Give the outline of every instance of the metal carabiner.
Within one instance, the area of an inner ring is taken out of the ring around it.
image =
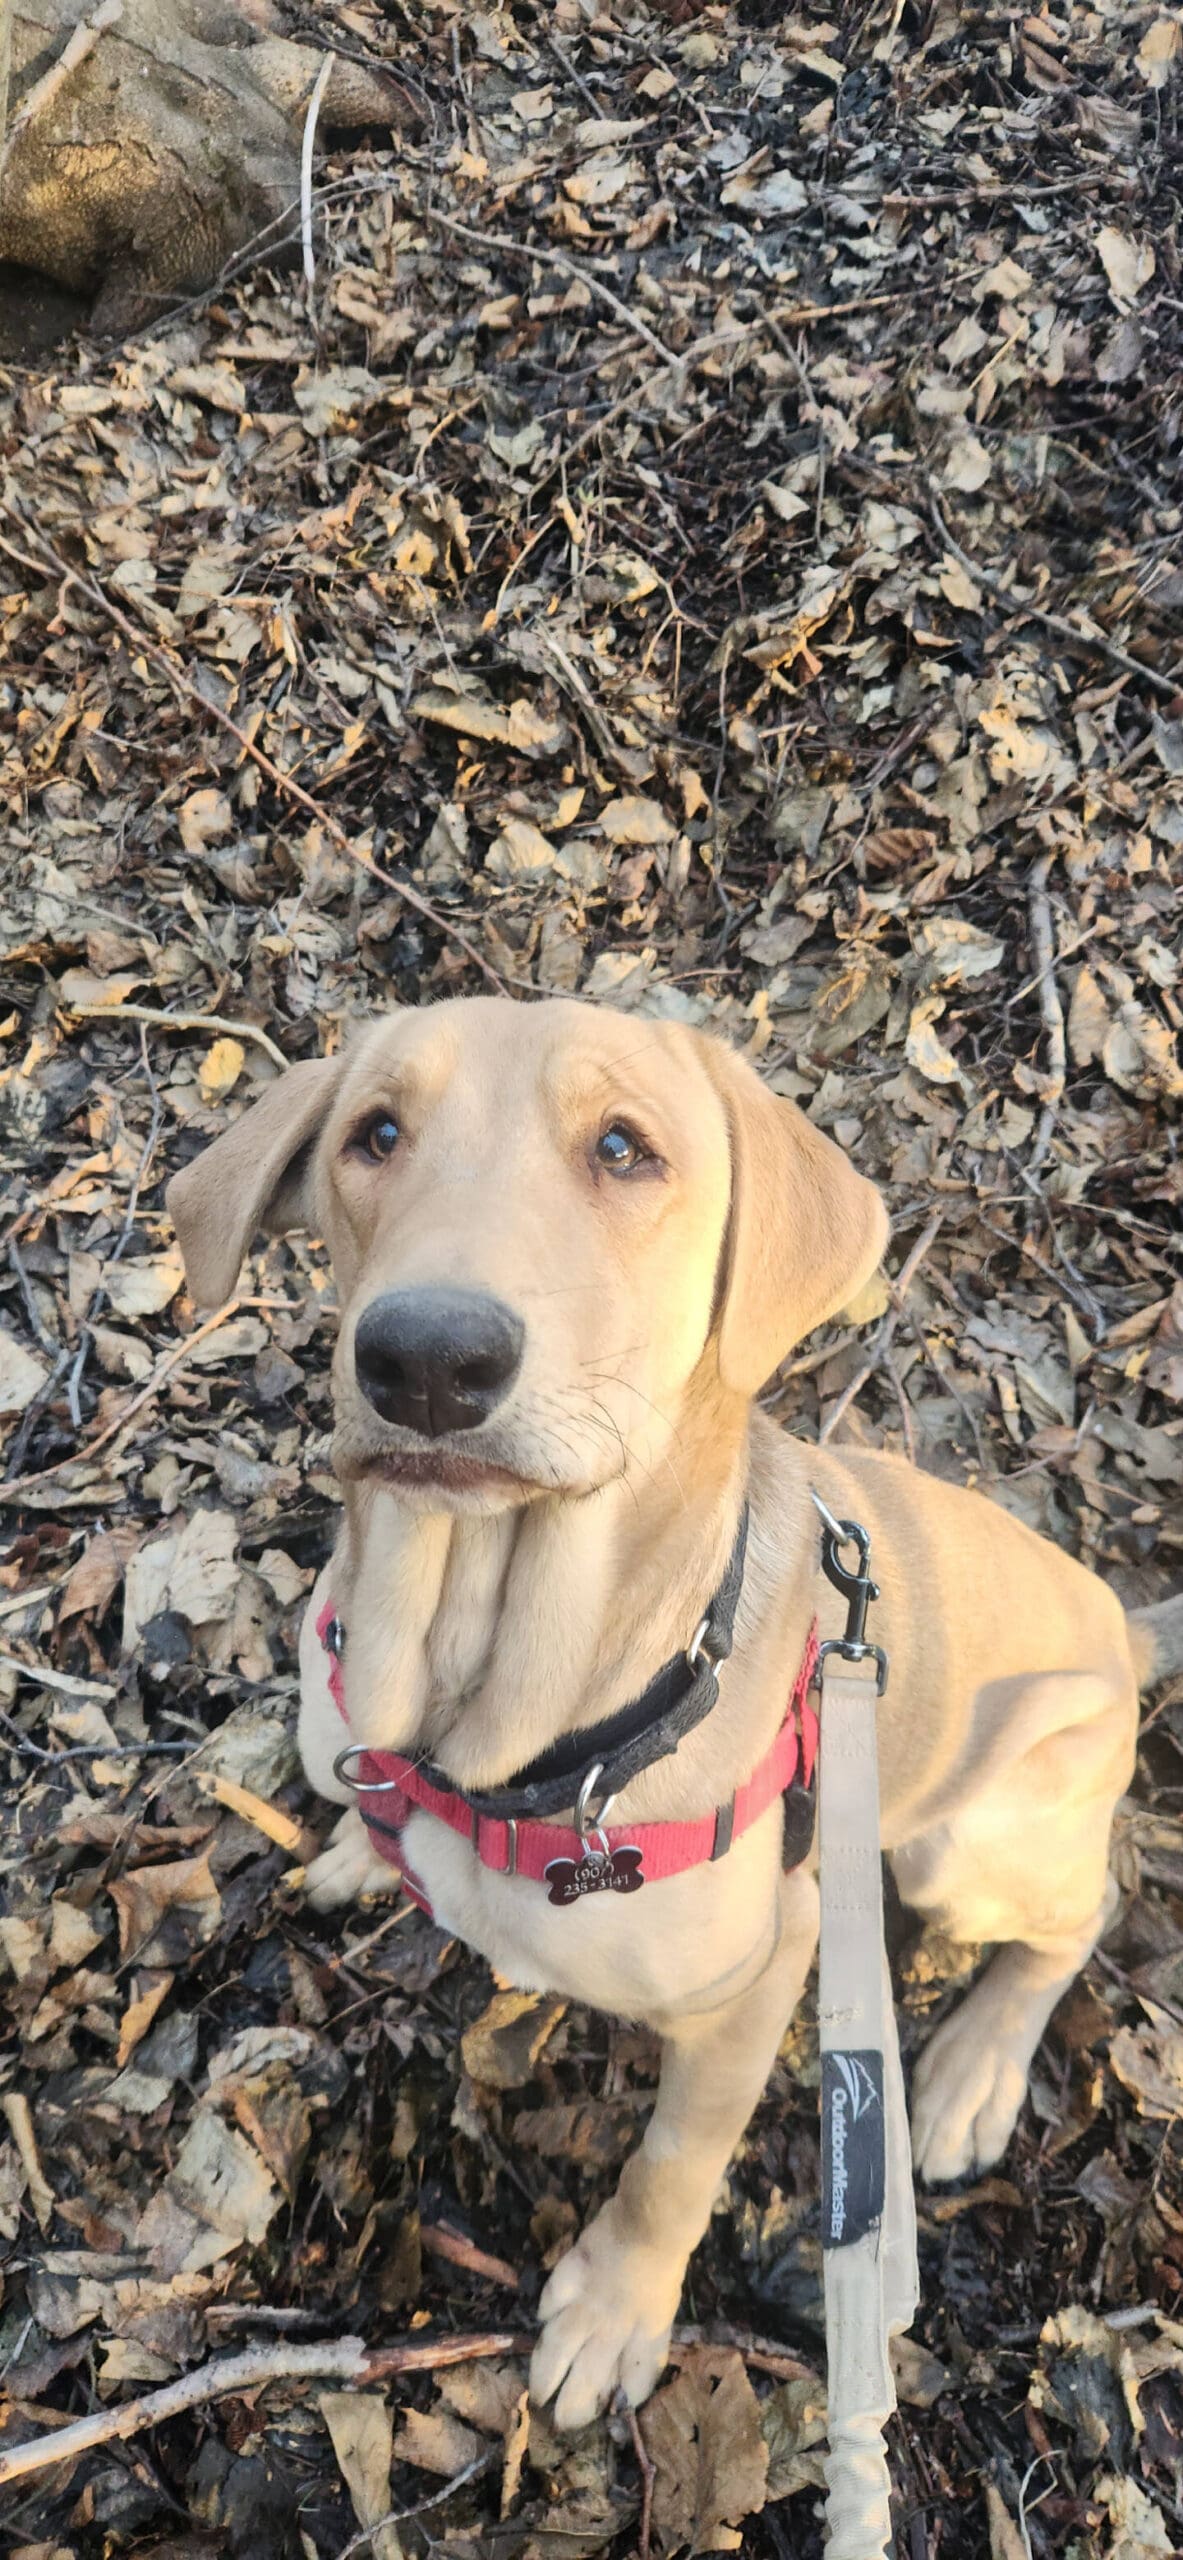
[[[869,1604],[880,1597],[880,1587],[870,1578],[870,1533],[856,1521],[837,1518],[812,1488],[813,1501],[823,1523],[821,1567],[828,1581],[847,1601],[847,1622],[843,1638],[823,1641],[818,1652],[819,1667],[831,1653],[853,1662],[872,1658],[876,1664],[878,1693],[885,1691],[888,1673],[888,1657],[883,1649],[866,1641],[866,1621]],[[858,1568],[852,1572],[840,1562],[839,1548],[854,1545],[858,1552]]]

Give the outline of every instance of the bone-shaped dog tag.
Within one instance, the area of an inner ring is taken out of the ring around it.
[[[641,1888],[645,1880],[641,1871],[642,1851],[634,1846],[626,1846],[610,1852],[589,1848],[579,1861],[561,1859],[550,1861],[545,1870],[545,1880],[550,1884],[549,1901],[559,1907],[568,1907],[587,1895],[607,1891],[631,1893]]]

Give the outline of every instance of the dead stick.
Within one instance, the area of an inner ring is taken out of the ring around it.
[[[122,18],[122,0],[102,0],[91,19],[75,27],[61,53],[29,91],[13,120],[5,143],[0,151],[0,173],[29,124],[49,106],[71,73],[78,68],[94,49],[104,31]]]
[[[1046,1094],[1027,1169],[1034,1174],[1047,1156],[1066,1079],[1066,1046],[1064,1014],[1055,977],[1055,940],[1047,888],[1054,856],[1048,851],[1034,862],[1028,877],[1028,904],[1032,958],[1036,967],[1040,1012],[1047,1038],[1049,1090]]]
[[[634,2407],[629,2407],[626,2412],[634,2454],[641,2477],[642,2491],[638,2536],[638,2560],[650,2560],[650,2549],[653,2495],[658,2468],[648,2453]]]
[[[446,2224],[427,2224],[420,2227],[420,2243],[427,2252],[489,2282],[516,2291],[521,2281],[519,2273],[510,2263],[489,2253]]]
[[[1180,691],[1180,679],[1164,677],[1108,640],[1103,634],[1083,631],[1065,618],[1015,596],[952,537],[931,485],[926,492],[936,533],[969,577],[1018,619],[1034,620],[1085,654],[1099,655],[1172,701]]]
[[[76,1018],[131,1020],[172,1030],[199,1030],[235,1037],[258,1045],[279,1067],[286,1069],[291,1062],[267,1033],[253,1023],[191,1011],[176,1013],[135,1004],[68,1001],[63,999],[63,1009]]]
[[[468,957],[499,994],[509,993],[504,981],[466,935],[410,884],[385,873],[355,846],[328,812],[254,743],[254,739],[175,667],[165,651],[147,639],[94,581],[72,567],[10,506],[25,535],[39,548],[40,556],[31,558],[0,537],[0,549],[23,565],[43,571],[50,565],[64,581],[77,587],[115,626],[133,651],[157,667],[179,698],[196,704],[202,713],[211,717],[284,795],[309,814],[347,858],[374,879],[389,894],[400,896]]]
[[[912,1249],[897,1279],[889,1283],[893,1304],[881,1323],[867,1359],[839,1397],[818,1433],[819,1446],[828,1441],[837,1425],[882,1361],[904,1312],[904,1301],[915,1273],[934,1240],[943,1222],[944,1210],[938,1210],[933,1215]]]
[[[423,2371],[520,2351],[525,2343],[515,2333],[491,2333],[404,2344],[385,2350],[371,2350],[358,2336],[303,2345],[254,2348],[215,2360],[150,2393],[113,2408],[108,2408],[0,2454],[0,2485],[76,2457],[100,2444],[124,2440],[219,2397],[259,2389],[281,2380],[331,2379],[363,2386],[405,2373]]]
[[[653,352],[666,362],[677,361],[669,347],[596,274],[565,253],[538,244],[467,225],[431,207],[423,217],[429,222],[489,250],[557,268],[571,276],[599,299]]]
[[[217,2398],[264,2388],[273,2382],[325,2379],[370,2386],[406,2373],[430,2371],[496,2356],[529,2355],[535,2339],[519,2332],[495,2332],[402,2342],[388,2349],[371,2349],[358,2337],[252,2349],[215,2359],[153,2392],[50,2431],[44,2436],[0,2451],[0,2485],[75,2458],[101,2444],[125,2440]],[[714,2338],[697,2327],[676,2332],[669,2360],[677,2363],[688,2347],[712,2343],[734,2346],[748,2364],[781,2378],[817,2380],[811,2368],[778,2352],[773,2344],[736,2332]]]

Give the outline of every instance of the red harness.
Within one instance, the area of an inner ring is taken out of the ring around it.
[[[497,1874],[517,1874],[550,1885],[550,1901],[565,1906],[603,1889],[631,1893],[647,1882],[664,1880],[718,1858],[796,1781],[807,1790],[812,1783],[818,1736],[817,1713],[808,1696],[818,1659],[818,1631],[814,1621],[781,1727],[767,1753],[727,1805],[692,1822],[656,1821],[605,1831],[596,1823],[587,1838],[575,1828],[532,1819],[505,1821],[481,1814],[462,1797],[432,1786],[413,1762],[394,1752],[361,1749],[356,1785],[361,1813],[377,1851],[400,1875],[407,1893],[430,1915],[430,1902],[402,1853],[402,1834],[413,1810],[420,1808],[469,1841],[482,1864]],[[329,1659],[328,1683],[335,1705],[348,1731],[342,1663],[327,1638],[336,1614],[327,1602],[316,1620],[316,1631]]]

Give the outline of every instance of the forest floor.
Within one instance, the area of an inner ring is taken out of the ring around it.
[[[28,2560],[341,2560],[347,2548],[556,2560],[638,2549],[642,2468],[622,2419],[563,2444],[524,2402],[524,2350],[543,2273],[610,2183],[648,2105],[654,2057],[644,2036],[548,2000],[515,1999],[417,1913],[372,1907],[318,1920],[290,1876],[329,1819],[296,1774],[296,1628],[334,1527],[324,1255],[301,1238],[260,1251],[212,1323],[186,1299],[162,1183],[290,1061],[335,1047],[378,1006],[496,985],[519,997],[563,989],[727,1033],[885,1186],[906,1292],[881,1292],[789,1361],[771,1401],[791,1429],[903,1453],[987,1492],[1141,1600],[1183,1581],[1183,1290],[1178,1282],[1183,764],[1179,16],[1148,7],[801,9],[574,0],[473,10],[353,0],[302,13],[324,41],[396,64],[417,119],[396,156],[376,134],[318,164],[316,277],[246,267],[120,346],[75,339],[0,373],[0,606],[6,847],[0,878],[0,1464],[0,1735],[14,1811],[4,1847],[4,2446],[238,2350],[414,2342],[423,2366],[346,2397],[339,2378],[271,2379],[32,2475],[3,2492],[4,2550]],[[1123,1914],[1054,2022],[1001,2169],[920,2206],[923,2297],[891,2442],[906,2560],[1151,2560],[1183,2539],[1183,1687],[1154,1700],[1116,1844]],[[654,2465],[651,2547],[815,2556],[822,2431],[815,2043],[808,2015],[792,2032],[690,2274],[676,2368],[639,2422]],[[909,2055],[953,1991],[957,1961],[897,1925],[895,1973]]]

